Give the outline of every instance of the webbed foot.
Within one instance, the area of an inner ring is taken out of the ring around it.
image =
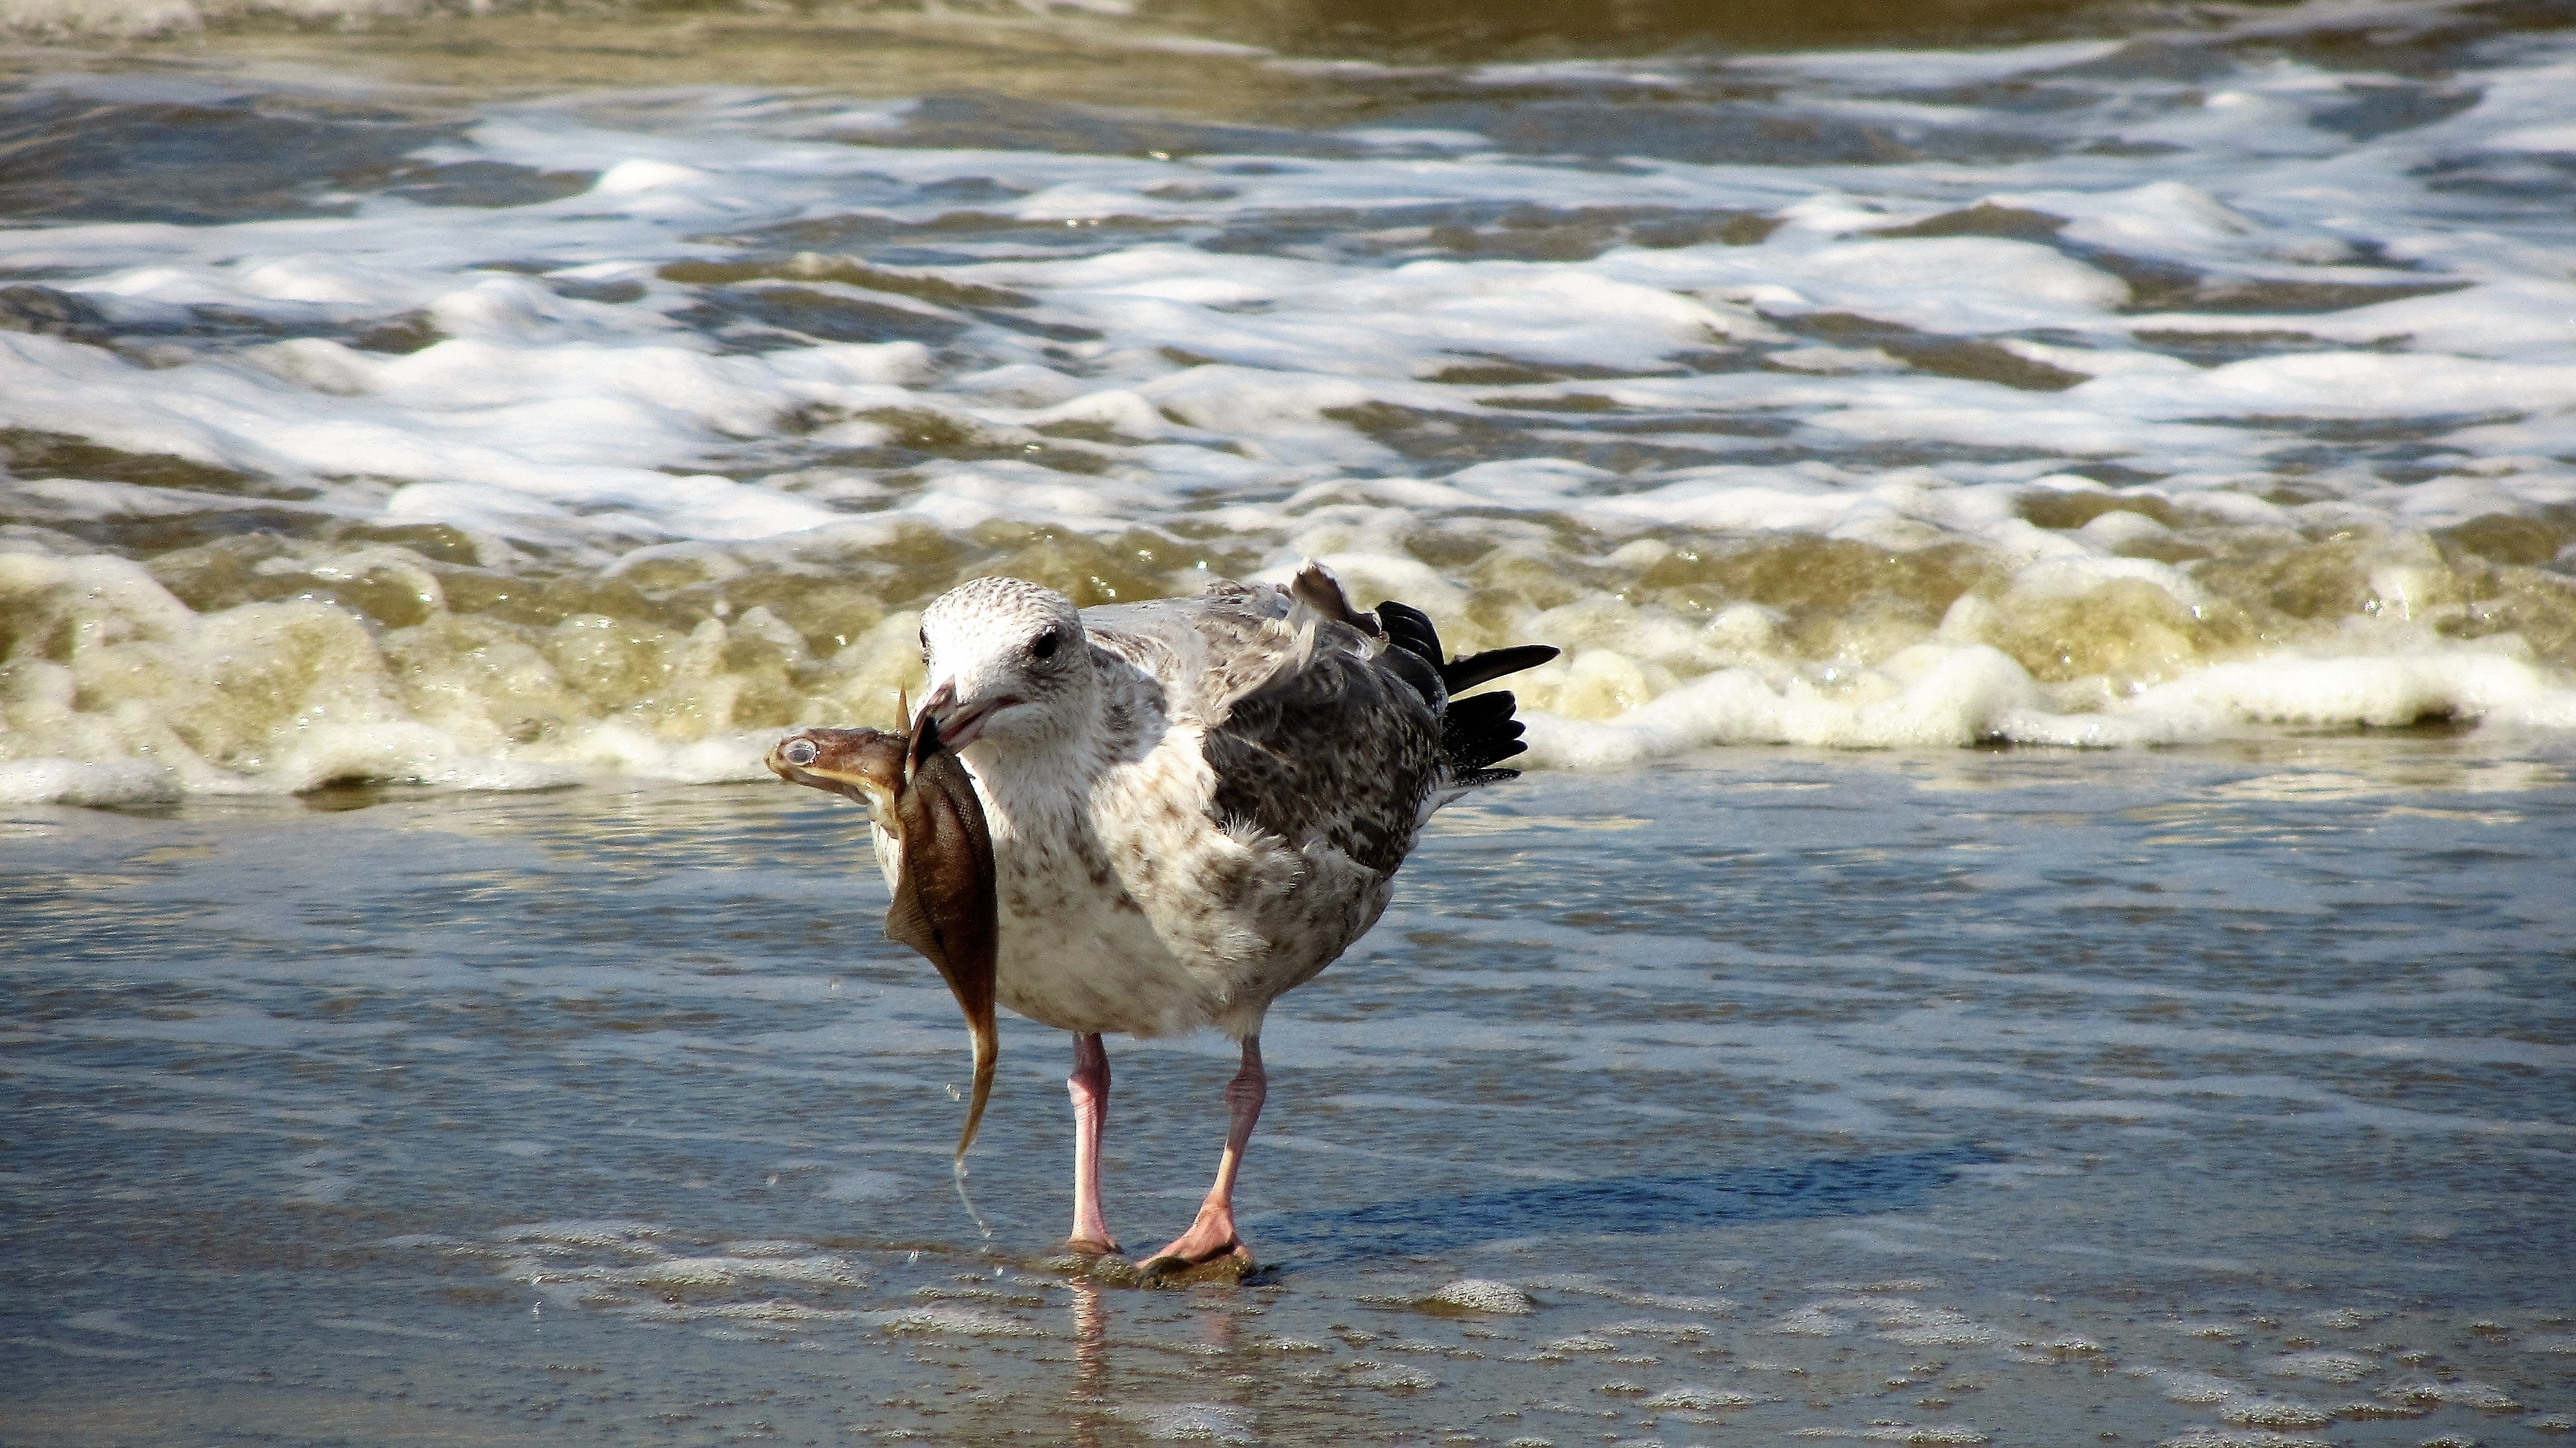
[[[1259,1266],[1248,1246],[1235,1239],[1231,1239],[1196,1257],[1176,1251],[1180,1243],[1137,1265],[1139,1285],[1147,1288],[1189,1286],[1210,1282],[1240,1282],[1254,1273]]]

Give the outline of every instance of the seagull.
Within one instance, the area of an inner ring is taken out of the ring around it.
[[[1330,965],[1376,922],[1392,896],[1395,875],[1435,810],[1476,788],[1517,776],[1495,764],[1525,751],[1511,693],[1465,691],[1556,657],[1556,648],[1532,644],[1446,660],[1429,617],[1398,602],[1359,612],[1329,569],[1308,562],[1284,585],[1216,582],[1198,596],[1078,610],[1060,592],[1000,576],[963,583],[925,609],[920,633],[930,690],[910,720],[908,747],[887,735],[865,741],[884,758],[868,788],[829,777],[830,753],[863,731],[804,730],[772,750],[771,766],[788,779],[884,802],[895,797],[895,756],[963,764],[990,848],[975,865],[952,824],[937,857],[905,870],[906,831],[875,810],[876,854],[901,907],[906,893],[966,902],[976,891],[942,876],[989,869],[994,929],[989,949],[934,954],[924,925],[911,926],[976,1021],[963,975],[986,974],[977,1042],[979,1088],[967,1140],[989,1079],[990,1002],[1073,1034],[1074,1202],[1067,1251],[1096,1258],[1120,1252],[1102,1211],[1100,1161],[1111,1083],[1104,1034],[1159,1038],[1213,1028],[1240,1042],[1240,1066],[1224,1092],[1230,1119],[1214,1182],[1188,1230],[1136,1268],[1150,1282],[1222,1262],[1239,1274],[1256,1266],[1233,1215],[1236,1179],[1268,1089],[1258,1039],[1270,1004]],[[937,797],[938,775],[923,774],[922,797],[960,819],[963,802]]]

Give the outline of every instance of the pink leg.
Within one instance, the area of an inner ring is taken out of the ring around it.
[[[1116,1252],[1118,1246],[1105,1225],[1100,1192],[1100,1152],[1111,1084],[1109,1065],[1101,1035],[1095,1033],[1076,1035],[1074,1071],[1067,1081],[1076,1123],[1074,1184],[1075,1206],[1072,1232],[1066,1245],[1077,1252],[1099,1254]]]
[[[1256,1036],[1247,1036],[1242,1043],[1242,1065],[1225,1092],[1231,1120],[1216,1179],[1190,1230],[1143,1265],[1146,1270],[1203,1263],[1231,1254],[1249,1263],[1252,1256],[1236,1234],[1233,1212],[1233,1193],[1241,1162],[1266,1096],[1266,1080]]]

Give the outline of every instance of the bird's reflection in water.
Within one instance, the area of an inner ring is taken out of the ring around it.
[[[1098,1432],[1109,1413],[1108,1377],[1107,1314],[1100,1287],[1079,1277],[1071,1280],[1075,1376],[1067,1395],[1068,1417],[1075,1443],[1082,1448],[1098,1448]]]
[[[1084,1448],[1099,1448],[1103,1429],[1121,1416],[1111,1385],[1112,1359],[1109,1298],[1098,1284],[1078,1277],[1069,1280],[1074,1372],[1064,1398],[1066,1438]],[[1192,1335],[1209,1363],[1237,1363],[1243,1332],[1230,1292],[1213,1300],[1202,1298],[1191,1302]],[[1215,1408],[1198,1403],[1190,1411],[1212,1411],[1229,1416],[1246,1410],[1240,1407]],[[1139,1411],[1131,1404],[1128,1413]]]
[[[1238,1345],[1238,1323],[1236,1313],[1227,1305],[1211,1302],[1196,1314],[1196,1334],[1200,1342],[1213,1350],[1213,1354],[1231,1358]]]

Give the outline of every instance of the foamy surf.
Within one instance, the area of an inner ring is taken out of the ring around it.
[[[884,723],[913,668],[912,613],[960,578],[1006,570],[1106,603],[1327,559],[1362,594],[1421,605],[1461,649],[1545,639],[1566,657],[1516,681],[1541,766],[1624,764],[1729,742],[1861,747],[2180,745],[2290,728],[2576,729],[2576,192],[2567,176],[2576,50],[2557,32],[2490,42],[2436,6],[2379,11],[2406,68],[2355,70],[2327,6],[2237,30],[1979,51],[1423,68],[1281,66],[1378,108],[1362,130],[1154,120],[995,98],[707,90],[438,105],[186,73],[46,78],[10,98],[41,147],[114,141],[115,164],[12,191],[0,267],[0,800],[112,803],[374,781],[511,790],[617,775],[693,781],[757,776],[760,737],[796,723]],[[172,138],[231,129],[243,160],[193,189]]]

